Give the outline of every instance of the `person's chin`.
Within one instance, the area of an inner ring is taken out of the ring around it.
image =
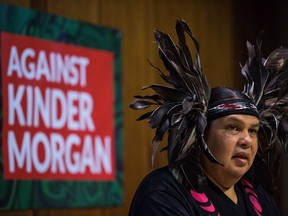
[[[231,172],[235,178],[240,178],[248,171],[249,167],[248,165],[246,166],[240,166],[242,167],[236,166],[232,169],[234,170],[231,170]]]

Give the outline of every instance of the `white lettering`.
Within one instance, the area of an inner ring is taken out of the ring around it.
[[[54,133],[52,133],[51,136],[51,148],[52,152],[51,171],[53,173],[57,173],[58,167],[60,172],[61,173],[65,173],[64,158],[64,154],[65,150],[64,145],[65,147],[65,142],[63,138],[60,134]]]
[[[91,169],[89,170],[92,172],[93,172],[94,162],[94,158],[92,144],[92,140],[91,136],[85,136],[83,145],[82,154],[82,159],[80,164],[79,171],[81,173],[85,173],[86,169],[86,167]]]
[[[43,50],[39,52],[39,54],[37,66],[35,79],[38,80],[40,80],[43,75],[48,82],[50,81],[50,71],[48,65],[46,54]]]
[[[80,94],[79,103],[79,111],[80,109],[79,116],[79,125],[82,130],[85,130],[87,125],[87,128],[91,131],[95,131],[95,129],[96,129],[92,118],[93,106],[93,100],[90,94],[84,92]]]
[[[34,172],[41,174],[49,172],[53,173],[70,174],[85,174],[83,173],[99,174],[103,173],[108,174],[112,174],[112,168],[111,139],[109,136],[102,137],[98,136],[93,137],[89,135],[84,136],[83,140],[76,134],[69,134],[66,139],[59,133],[52,133],[48,136],[42,132],[36,132],[32,137],[29,131],[24,132],[21,138],[22,141],[19,146],[17,142],[15,131],[8,131],[8,144],[9,170],[10,173],[14,173],[23,168],[28,173]]]
[[[82,86],[86,86],[86,68],[89,63],[89,59],[83,57],[80,57],[78,58],[79,62],[78,61],[80,68],[80,85]]]
[[[47,53],[43,50],[41,50],[37,53],[33,48],[26,48],[21,52],[19,54],[16,46],[11,46],[8,65],[7,74],[8,76],[12,76],[14,71],[19,79],[23,77],[28,80],[39,80],[43,77],[45,81],[49,82],[58,83],[64,82],[67,85],[75,86],[78,85],[82,87],[86,86],[87,82],[87,67],[89,63],[89,59],[81,56],[71,55],[66,54],[63,57],[61,53],[55,53],[53,52]]]
[[[8,77],[11,76],[14,71],[17,73],[17,77],[20,78],[22,78],[22,74],[20,64],[17,48],[16,46],[12,46],[10,52],[9,62],[8,66],[7,75]]]
[[[56,129],[60,129],[63,128],[66,122],[67,116],[67,105],[65,96],[62,90],[57,89],[53,89],[51,95],[51,114],[50,116],[51,120],[52,128]],[[59,117],[58,115],[59,113]]]
[[[67,168],[69,171],[69,172],[73,174],[78,173],[79,168],[79,164],[80,156],[79,152],[72,152],[72,148],[75,144],[75,146],[79,146],[80,144],[80,139],[77,135],[73,134],[72,134],[68,136],[66,142],[66,148],[67,148],[65,152],[65,160]],[[71,161],[71,157],[72,155],[72,159]]]
[[[35,87],[34,90],[34,121],[33,125],[38,128],[40,120],[39,119],[39,114],[40,114],[46,128],[49,128],[50,126],[50,103],[49,105],[50,94],[51,90],[48,88],[45,89],[45,96],[43,97],[41,93],[41,91],[39,87]]]
[[[30,151],[30,140],[31,140],[29,132],[25,132],[23,138],[22,142],[21,147],[19,147],[16,140],[14,131],[8,131],[8,144],[7,142],[8,147],[9,165],[9,172],[11,173],[15,173],[15,167],[17,167],[17,169],[23,169],[24,167],[25,161],[26,163],[25,171],[29,174],[32,170],[32,167]],[[16,166],[15,163],[15,159],[16,161]]]
[[[15,125],[17,119],[20,126],[39,127],[42,121],[46,128],[60,129],[66,126],[70,130],[79,130],[84,131],[88,129],[90,131],[95,131],[96,129],[93,119],[93,98],[88,92],[67,91],[67,96],[61,89],[47,88],[43,91],[41,91],[40,87],[27,85],[28,86],[20,85],[17,87],[10,83],[8,85],[8,121],[9,125]],[[25,103],[27,107],[24,107]]]
[[[105,136],[104,139],[104,143],[102,143],[101,137],[97,136],[95,138],[95,163],[96,169],[99,173],[101,169],[101,165],[102,165],[105,171],[104,172],[109,174],[110,173],[112,172],[111,155],[111,139],[109,136]]]
[[[49,145],[49,141],[45,134],[41,132],[39,132],[35,134],[32,140],[32,156],[33,164],[38,173],[46,173],[50,165],[51,161],[51,153]],[[40,152],[39,150],[39,146],[41,143],[44,148],[44,152]],[[43,162],[41,162],[39,156],[43,154],[44,158]]]
[[[21,56],[21,66],[23,73],[24,77],[29,80],[30,80],[34,79],[35,75],[35,64],[33,62],[29,62],[28,65],[28,67],[29,69],[26,68],[27,62],[27,58],[29,57],[33,58],[35,57],[35,53],[33,49],[29,48],[26,48],[23,52]]]
[[[25,88],[24,89],[24,85],[20,85],[17,90],[16,95],[14,92],[14,85],[12,84],[8,84],[8,108],[9,106],[8,113],[8,124],[10,125],[14,125],[15,121],[15,116],[18,116],[16,117],[18,120],[20,125],[23,126],[25,125],[25,120],[23,111],[21,103]]]
[[[27,101],[26,105],[27,109],[26,121],[27,126],[31,126],[32,125],[33,107],[33,92],[32,92],[33,90],[31,86],[27,86],[26,89],[26,95]]]
[[[68,114],[68,124],[67,126],[69,130],[79,130],[79,123],[76,119],[76,115],[79,113],[80,115],[79,109],[78,111],[78,106],[76,104],[77,100],[79,100],[79,93],[75,91],[69,91],[67,94],[67,106],[69,107]]]

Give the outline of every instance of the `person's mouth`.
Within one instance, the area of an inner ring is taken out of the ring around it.
[[[234,155],[233,155],[232,159],[235,160],[236,163],[241,166],[244,165],[246,165],[248,162],[248,158],[249,160],[248,154],[244,152],[240,152],[238,153]]]

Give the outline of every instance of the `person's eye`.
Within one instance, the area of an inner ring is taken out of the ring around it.
[[[234,125],[230,125],[226,128],[229,130],[233,132],[238,132],[240,130],[238,126]]]
[[[249,133],[252,135],[257,135],[258,131],[257,129],[249,129]]]
[[[238,127],[234,125],[230,125],[229,128],[229,129],[234,130],[238,130]]]

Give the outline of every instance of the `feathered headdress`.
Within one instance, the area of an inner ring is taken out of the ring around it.
[[[141,116],[138,120],[149,119],[149,124],[151,128],[156,128],[156,133],[153,142],[153,146],[152,161],[153,161],[160,142],[163,138],[164,134],[168,132],[168,144],[166,148],[168,151],[168,163],[170,168],[176,168],[179,161],[184,158],[195,141],[197,139],[203,151],[210,160],[217,162],[209,150],[203,138],[204,130],[206,126],[206,114],[208,105],[208,101],[210,97],[210,88],[202,71],[199,55],[199,45],[188,26],[183,20],[178,20],[176,24],[176,30],[179,40],[178,46],[176,46],[170,37],[165,33],[158,31],[154,31],[154,36],[159,48],[159,54],[166,68],[171,75],[167,76],[159,70],[162,79],[169,84],[169,86],[154,84],[145,88],[151,88],[157,93],[149,96],[135,96],[136,100],[130,104],[130,107],[137,110],[146,108],[156,104],[156,109]],[[190,51],[186,44],[185,32],[187,33],[194,43],[196,50],[195,62],[193,62]]]
[[[274,180],[278,178],[280,171],[280,167],[281,157],[283,152],[287,153],[288,147],[288,61],[288,49],[281,47],[273,51],[266,59],[262,58],[261,52],[262,38],[262,33],[260,33],[257,38],[255,48],[251,43],[247,42],[247,52],[245,66],[242,67],[241,72],[244,76],[246,80],[244,87],[243,93],[247,95],[254,103],[256,105],[259,112],[260,127],[258,135],[259,139],[259,146],[258,153],[255,160],[255,172],[259,175],[259,180],[266,189],[273,188],[274,186]]]
[[[205,76],[202,71],[199,54],[199,45],[185,21],[177,19],[176,30],[179,41],[177,46],[167,34],[160,31],[155,31],[154,36],[159,49],[159,54],[169,75],[166,75],[159,70],[161,78],[170,85],[164,85],[154,84],[143,89],[152,88],[156,94],[147,96],[135,96],[136,100],[131,103],[130,108],[138,110],[145,109],[151,106],[157,106],[154,110],[148,112],[141,116],[138,120],[148,119],[151,128],[156,128],[156,133],[153,142],[152,162],[153,161],[160,142],[163,138],[164,134],[168,133],[168,143],[166,148],[168,151],[168,166],[176,174],[182,160],[188,155],[193,145],[199,145],[201,149],[204,153],[212,162],[220,164],[210,151],[203,138],[203,136],[207,123],[207,113],[211,90]],[[248,53],[246,62],[241,71],[247,81],[244,87],[243,93],[257,106],[261,127],[259,133],[259,141],[260,145],[259,152],[257,156],[257,164],[260,167],[268,167],[271,172],[271,180],[275,177],[279,170],[279,158],[283,150],[287,151],[288,145],[287,146],[288,122],[287,116],[288,106],[288,73],[287,69],[288,49],[281,48],[274,50],[266,60],[261,58],[261,45],[262,41],[259,36],[255,47],[247,42]],[[195,59],[193,60],[186,42],[185,34],[187,34],[193,42],[196,50]],[[263,182],[263,184],[270,185],[272,182]]]

